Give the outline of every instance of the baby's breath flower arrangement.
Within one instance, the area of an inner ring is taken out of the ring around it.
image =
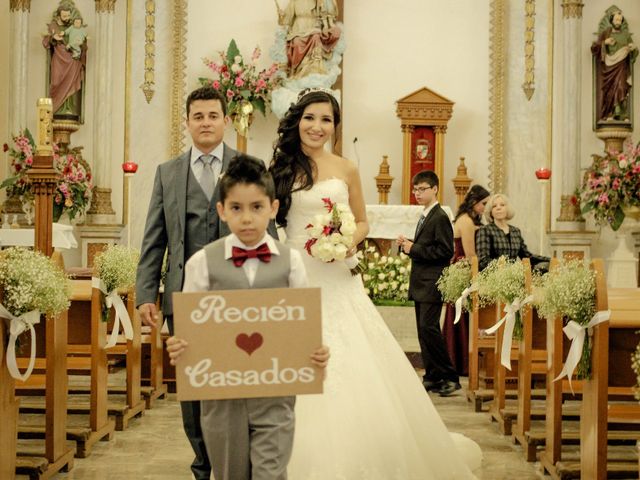
[[[595,300],[595,272],[589,268],[581,260],[573,260],[561,263],[542,277],[542,286],[536,289],[534,302],[541,317],[551,319],[557,316],[562,316],[566,322],[574,321],[581,325],[585,326],[589,323],[596,311]],[[591,340],[589,335],[583,345],[582,355],[576,373],[578,378],[589,378],[591,361]]]
[[[411,270],[410,258],[402,252],[397,256],[381,255],[374,246],[369,246],[368,242],[365,242],[365,249],[358,252],[365,291],[376,305],[408,305],[409,274]]]
[[[637,377],[636,381],[635,394],[636,399],[640,400],[640,342],[631,357],[632,367]]]
[[[0,251],[0,287],[3,291],[2,303],[7,310],[16,317],[34,310],[51,315],[55,315],[67,309],[71,293],[70,283],[62,270],[46,256],[40,252],[14,247]]]
[[[499,302],[508,305],[512,304],[516,300],[524,300],[527,295],[525,290],[524,277],[524,268],[521,260],[511,260],[503,257],[494,260],[483,270],[479,273],[477,281],[478,287],[479,301],[481,306],[485,306]],[[517,311],[515,315],[515,323],[513,333],[513,337],[518,340],[522,340],[522,323],[520,311]]]
[[[140,254],[139,250],[119,245],[111,245],[98,255],[96,257],[94,261],[94,268],[97,275],[104,285],[107,294],[119,290],[127,290],[131,288],[135,285],[137,267]],[[110,306],[103,302],[103,320],[107,321]]]
[[[464,290],[471,285],[471,264],[465,259],[456,262],[445,268],[437,282],[438,289],[441,293],[444,302],[454,304],[462,294]],[[470,306],[468,301],[463,303],[463,307],[470,312]]]

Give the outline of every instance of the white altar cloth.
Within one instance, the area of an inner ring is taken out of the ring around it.
[[[368,238],[395,239],[401,234],[408,238],[413,238],[418,221],[422,211],[423,207],[419,205],[381,205],[374,204],[370,205],[366,205],[366,211],[369,224],[369,231]],[[453,213],[449,206],[441,205],[449,217],[453,222]]]
[[[35,229],[31,228],[7,229],[3,227],[0,231],[0,247],[18,246],[31,247],[34,245],[34,241]],[[53,237],[52,242],[54,248],[63,249],[70,249],[77,248],[78,244],[73,232],[73,226],[64,224],[53,223]]]

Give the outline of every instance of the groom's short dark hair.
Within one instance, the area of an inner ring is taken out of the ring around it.
[[[252,156],[240,153],[230,161],[229,165],[226,171],[220,179],[220,202],[224,204],[227,195],[231,188],[239,184],[251,185],[255,185],[261,189],[269,198],[272,203],[275,199],[275,187],[273,179],[271,175],[266,168],[264,162]]]
[[[191,92],[188,97],[186,103],[186,114],[187,118],[189,117],[190,109],[192,103],[197,100],[219,100],[221,104],[223,114],[226,116],[227,114],[227,105],[226,100],[223,94],[219,91],[210,86],[203,86]]]

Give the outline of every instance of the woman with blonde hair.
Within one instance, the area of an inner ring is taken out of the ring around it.
[[[548,257],[536,255],[529,252],[521,233],[520,229],[508,223],[514,217],[515,212],[506,195],[497,193],[490,197],[484,213],[488,224],[483,226],[478,230],[476,238],[476,251],[480,270],[484,269],[491,261],[502,256],[512,259],[530,258],[532,266],[549,261]]]

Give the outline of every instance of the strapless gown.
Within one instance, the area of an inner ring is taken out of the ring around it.
[[[464,436],[448,432],[410,363],[365,292],[359,276],[352,276],[344,262],[324,263],[308,255],[303,246],[307,239],[305,228],[316,214],[325,213],[322,198],[329,197],[332,201],[348,204],[348,187],[344,181],[335,178],[317,182],[310,190],[294,192],[286,230],[288,244],[301,251],[311,286],[321,287],[322,296],[323,342],[332,349],[322,395],[298,395],[296,406],[296,428],[293,451],[288,471],[290,480],[414,480],[475,478],[471,472],[480,465],[482,455],[477,444]]]

